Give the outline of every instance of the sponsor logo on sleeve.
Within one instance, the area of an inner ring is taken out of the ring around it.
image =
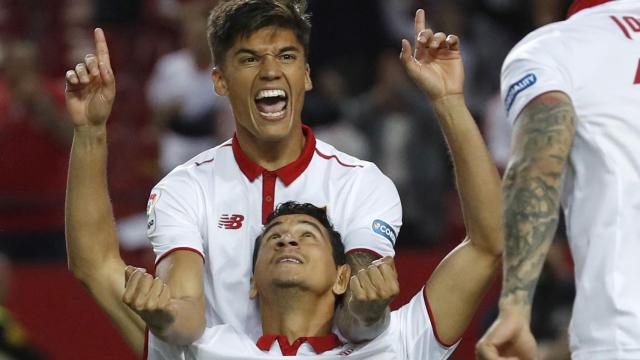
[[[160,197],[160,190],[154,190],[150,195],[148,200],[147,207],[147,229],[150,233],[155,230],[156,222],[155,207]]]
[[[372,229],[376,234],[380,235],[388,240],[393,244],[395,244],[396,237],[396,233],[392,226],[379,219],[375,219],[372,224]]]
[[[509,111],[516,99],[517,95],[537,82],[537,78],[535,74],[529,73],[519,80],[512,84],[509,88],[505,97],[505,106],[508,112]]]

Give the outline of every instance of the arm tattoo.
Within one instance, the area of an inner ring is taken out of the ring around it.
[[[564,168],[570,151],[575,129],[575,113],[569,99],[548,94],[536,99],[526,107],[516,123],[512,159],[506,171],[503,184],[503,216],[506,239],[506,246],[504,256],[504,276],[502,294],[502,299],[509,298],[519,305],[530,306],[543,263],[556,230],[558,220],[560,195]]]
[[[362,269],[366,269],[370,264],[378,258],[372,254],[368,252],[359,251],[355,251],[348,254],[346,257],[347,264],[351,267],[352,275],[356,275],[358,271]]]
[[[368,252],[358,251],[353,251],[355,252],[348,253],[346,257],[346,263],[350,266],[351,270],[351,276],[356,275],[360,270],[365,269],[374,261],[378,258],[372,254]],[[351,296],[351,289],[349,285],[346,292],[343,295],[341,300],[343,303],[348,300]],[[346,311],[346,306],[342,306],[342,310]]]
[[[360,314],[362,322],[356,321],[348,305],[352,292],[350,286],[342,297],[342,303],[337,314],[337,324],[342,334],[354,342],[359,342],[373,339],[381,333],[386,327],[389,312],[387,310],[388,306],[385,302],[369,303],[365,314]],[[367,268],[377,257],[372,254],[365,252],[358,251],[347,254],[347,262],[352,270],[352,276],[357,274],[361,270]]]

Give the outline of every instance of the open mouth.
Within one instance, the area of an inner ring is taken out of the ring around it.
[[[277,259],[276,263],[281,264],[281,263],[298,264],[303,264],[303,260],[295,256],[284,256],[278,259]]]
[[[286,93],[283,89],[267,89],[265,90],[260,90],[254,99],[257,109],[261,116],[267,119],[277,119],[283,116],[286,112],[288,101],[288,97]]]

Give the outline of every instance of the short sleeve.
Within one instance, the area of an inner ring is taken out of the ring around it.
[[[457,342],[451,346],[447,346],[440,343],[434,331],[425,299],[423,288],[412,298],[410,302],[391,313],[391,326],[394,327],[397,344],[401,344],[402,348],[402,354],[401,359],[419,360],[428,359],[447,359],[455,350],[460,342]]]
[[[501,79],[501,96],[509,122],[513,123],[524,107],[536,97],[544,93],[554,91],[560,91],[570,95],[571,83],[570,76],[563,66],[560,57],[562,51],[566,52],[563,56],[567,57],[568,48],[563,48],[563,43],[558,34],[552,31],[548,31],[537,38],[534,33],[517,45],[506,58],[502,68]]]
[[[399,196],[396,188],[392,181],[387,177],[373,164],[367,164],[361,171],[360,177],[356,181],[352,190],[353,198],[350,203],[351,209],[345,232],[343,230],[343,238],[346,252],[359,250],[370,251],[381,256],[393,256],[395,243],[402,224],[402,210]]]
[[[156,255],[156,263],[173,251],[180,250],[188,250],[196,252],[203,257],[203,239],[198,225],[203,209],[201,202],[203,196],[199,196],[197,184],[188,173],[185,168],[178,168],[165,177],[151,192],[147,206],[147,233]]]

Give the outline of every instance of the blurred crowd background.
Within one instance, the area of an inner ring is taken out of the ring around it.
[[[145,205],[150,188],[167,172],[198,153],[230,138],[235,127],[227,99],[215,96],[210,79],[210,56],[205,32],[207,14],[217,0],[0,0],[0,254],[0,359],[72,358],[56,350],[55,324],[43,326],[41,322],[76,321],[72,315],[90,305],[86,299],[69,298],[68,316],[47,320],[47,304],[71,291],[80,298],[86,294],[62,287],[78,287],[65,271],[64,202],[68,156],[73,131],[64,109],[64,73],[93,51],[93,27],[105,28],[117,84],[117,97],[109,123],[109,183],[124,257],[131,262],[152,266],[153,260],[145,234]],[[505,55],[522,37],[535,28],[564,18],[570,0],[309,0],[313,24],[310,59],[314,89],[307,94],[302,120],[313,128],[317,137],[354,156],[375,162],[397,185],[404,208],[404,224],[397,243],[399,257],[418,254],[430,260],[400,267],[401,284],[422,283],[434,264],[464,236],[464,229],[449,160],[440,130],[425,96],[406,78],[398,59],[401,38],[413,39],[413,17],[417,8],[426,8],[429,25],[437,31],[460,34],[465,67],[467,103],[479,124],[499,168],[505,168],[511,134],[499,96],[499,72]],[[573,296],[572,267],[560,227],[539,290],[532,324],[548,359],[567,359],[566,329]],[[497,290],[493,289],[481,314],[453,359],[469,359],[476,334],[492,321]],[[74,345],[79,360],[90,346],[80,341]],[[54,288],[48,293],[40,291],[41,281]],[[403,294],[418,290],[403,288]]]

